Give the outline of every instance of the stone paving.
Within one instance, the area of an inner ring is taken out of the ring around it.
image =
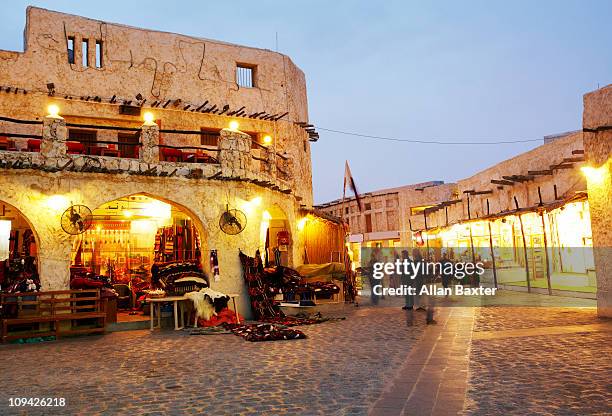
[[[492,307],[479,309],[472,340],[470,360],[470,377],[465,409],[465,414],[472,415],[612,415],[612,321],[596,318],[595,308],[540,308]],[[571,332],[558,331],[564,328],[570,328]]]
[[[300,327],[309,337],[304,340],[252,343],[234,335],[193,336],[172,331],[132,331],[36,344],[0,346],[0,414],[152,414],[236,414],[341,415],[364,414],[423,333],[424,321],[407,328],[404,316],[397,307],[372,308],[347,305],[337,312],[347,320]],[[8,397],[65,397],[68,404],[66,408],[24,410],[8,407]]]
[[[400,299],[386,299],[379,307],[339,305],[328,316],[345,316],[346,320],[300,327],[308,336],[306,340],[252,343],[233,335],[189,336],[186,332],[162,331],[129,331],[36,344],[0,346],[0,414],[66,415],[79,414],[161,414],[386,415],[557,415],[612,414],[612,321],[597,319],[594,308],[515,307],[439,307],[436,315],[437,325],[425,326],[424,312],[414,312],[411,327],[408,313],[399,310]],[[66,408],[8,408],[8,397],[65,397],[67,402]]]

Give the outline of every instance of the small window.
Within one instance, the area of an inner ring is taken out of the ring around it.
[[[201,128],[201,145],[210,146],[218,146],[218,140],[220,136],[220,131],[218,130],[211,129]]]
[[[102,60],[103,56],[103,52],[102,45],[103,47],[102,41],[98,40],[96,40],[95,61],[95,67],[100,69],[103,65],[103,61]]]
[[[238,64],[236,71],[236,80],[237,84],[241,87],[247,88],[251,88],[255,87],[255,82],[254,77],[255,71],[255,67],[253,66]]]
[[[89,43],[87,39],[82,40],[82,63],[83,67],[89,67],[89,56],[88,58],[89,52]]]
[[[75,41],[74,37],[68,37],[67,47],[68,61],[69,64],[73,64],[75,63],[74,59],[74,45]]]
[[[366,223],[366,231],[367,233],[371,233],[373,228],[372,227],[372,221],[371,214],[367,214],[365,215]]]
[[[365,206],[365,210],[368,211],[372,209],[371,207],[371,203],[366,203]]]

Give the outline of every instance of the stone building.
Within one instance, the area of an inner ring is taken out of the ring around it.
[[[95,266],[96,272],[135,273],[150,267],[154,256],[192,258],[197,250],[205,270],[210,272],[209,253],[217,251],[220,275],[212,284],[213,289],[242,295],[241,312],[249,316],[238,253],[239,249],[252,256],[255,251],[280,247],[283,264],[298,265],[304,261],[304,243],[296,224],[312,206],[311,157],[309,145],[319,137],[308,124],[305,75],[287,56],[271,51],[170,33],[141,29],[30,7],[24,32],[24,52],[0,51],[0,221],[17,246],[0,247],[0,255],[24,249],[35,259],[43,290],[68,289],[71,269],[78,265]],[[71,235],[62,226],[62,217],[71,207],[82,205],[93,211],[93,227],[83,234]],[[246,227],[239,234],[231,235],[221,230],[220,220],[224,213],[235,208],[246,214]],[[164,253],[159,240],[174,242],[174,252]],[[36,240],[31,250],[21,238],[27,231]],[[105,245],[116,247],[105,254]],[[275,241],[280,232],[284,240]]]
[[[609,185],[611,145],[610,129],[612,88],[608,86],[585,96],[584,130],[546,136],[543,145],[477,173],[454,184],[435,182],[372,192],[363,196],[365,210],[360,213],[354,199],[333,201],[319,206],[324,211],[350,219],[353,260],[360,264],[359,251],[360,247],[418,247],[426,250],[430,257],[439,258],[444,252],[456,260],[484,260],[488,267],[484,282],[510,289],[593,298],[597,298],[600,315],[610,316],[610,267],[611,249],[609,215],[612,198]],[[368,217],[393,218],[392,228],[388,222],[367,220]]]

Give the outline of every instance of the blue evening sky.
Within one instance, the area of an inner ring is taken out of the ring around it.
[[[33,1],[9,1],[1,4],[0,49],[21,50],[26,8],[29,4],[107,21],[222,40],[257,47],[275,49],[275,32],[279,38],[279,51],[288,54],[307,75],[310,121],[318,126],[373,135],[405,138],[483,141],[505,139],[527,139],[581,128],[582,94],[612,83],[612,1],[579,0],[523,1],[251,1]],[[444,146],[377,141],[321,131],[321,139],[312,146],[315,202],[323,202],[341,196],[344,160],[348,159],[361,192],[435,179],[454,181],[533,147],[538,143],[486,146]]]

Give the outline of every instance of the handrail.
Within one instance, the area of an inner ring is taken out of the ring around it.
[[[181,134],[190,134],[199,135],[206,134],[206,131],[189,130],[185,130],[165,129],[160,129],[159,131],[160,133]]]
[[[42,139],[42,135],[23,134],[17,133],[4,133],[0,132],[0,136],[8,137],[25,138]]]
[[[43,120],[23,120],[0,116],[0,121],[6,121],[21,124],[43,124]]]
[[[107,126],[108,125],[95,125],[75,123],[66,123],[67,128],[68,127],[79,127],[93,129],[111,130],[128,131],[141,131],[140,127],[137,128],[133,127]]]
[[[161,148],[183,149],[196,150],[204,150],[214,152],[219,152],[219,148],[215,148],[200,146],[176,146],[159,144],[158,147]]]

